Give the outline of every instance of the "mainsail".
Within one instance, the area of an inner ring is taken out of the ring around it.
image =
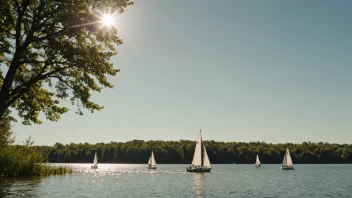
[[[287,167],[288,166],[293,166],[292,160],[290,154],[288,147],[286,151]]]
[[[195,166],[201,166],[202,164],[202,144],[201,133],[199,133],[198,136],[195,150],[194,155],[192,162],[192,165]]]
[[[97,152],[95,152],[95,155],[93,165],[96,166],[97,166],[98,162],[97,161]]]
[[[194,166],[211,167],[209,159],[204,145],[202,141],[201,132],[201,130],[198,135],[197,140],[196,146],[193,159],[192,161],[192,165]]]
[[[256,158],[256,163],[254,164],[259,165],[261,164],[259,158],[258,154]]]
[[[154,167],[156,166],[156,164],[153,152],[152,150],[152,153],[149,159],[148,164],[149,166]]]
[[[289,167],[293,166],[292,160],[290,154],[289,150],[287,147],[286,153],[285,153],[282,165],[284,167]]]

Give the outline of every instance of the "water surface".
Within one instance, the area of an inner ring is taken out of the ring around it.
[[[158,170],[147,170],[145,165],[117,164],[99,164],[99,170],[90,170],[90,164],[67,164],[75,170],[74,174],[59,176],[42,177],[0,180],[0,197],[17,197],[22,196],[45,197],[159,197],[351,197],[352,191],[352,165],[295,165],[296,170],[292,171],[280,171],[280,164],[274,165],[264,165],[260,168],[255,168],[254,165],[240,165],[236,164],[226,165],[213,165],[212,173],[185,173],[186,165],[158,165]]]

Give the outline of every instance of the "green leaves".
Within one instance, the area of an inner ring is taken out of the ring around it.
[[[118,37],[116,28],[104,27],[100,23],[99,14],[108,10],[122,13],[126,7],[134,3],[129,0],[72,0],[68,1],[50,0],[41,0],[35,1],[25,0],[21,1],[5,0],[0,6],[0,12],[3,17],[0,21],[0,118],[4,115],[5,111],[10,108],[17,110],[19,116],[23,118],[23,124],[41,123],[38,117],[41,112],[51,121],[57,121],[63,113],[67,112],[68,108],[60,105],[60,101],[67,100],[78,107],[77,114],[83,114],[81,109],[86,109],[92,112],[104,108],[90,100],[92,91],[100,92],[104,88],[113,88],[112,84],[107,80],[107,76],[115,76],[120,70],[116,69],[110,61],[111,57],[118,54],[114,46],[122,44],[122,40]]]
[[[54,146],[37,146],[42,151],[49,154],[49,162],[61,162],[80,163],[82,162],[91,163],[94,157],[94,152],[98,153],[99,162],[106,163],[146,163],[150,156],[151,151],[153,150],[157,163],[191,163],[193,156],[196,142],[186,140],[174,141],[154,141],[132,140],[134,141],[89,144],[87,143],[72,143],[64,145],[57,142]],[[311,143],[307,146],[305,143],[299,144],[285,143],[287,144],[276,144],[261,142],[226,142],[204,141],[205,146],[209,157],[212,164],[219,163],[247,163],[254,164],[256,155],[259,155],[261,162],[265,164],[281,163],[287,147],[289,147],[293,163],[350,163],[352,160],[352,144],[333,144],[325,143],[323,144]]]

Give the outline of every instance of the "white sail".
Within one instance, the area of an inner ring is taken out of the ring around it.
[[[96,166],[97,166],[98,162],[97,161],[97,152],[95,152],[95,155],[93,165]]]
[[[286,167],[287,165],[286,153],[285,153],[282,164],[283,167]]]
[[[202,160],[201,151],[202,153],[202,148],[201,146],[202,142],[201,133],[199,133],[198,136],[195,150],[194,155],[192,162],[192,165],[195,166],[201,166]]]
[[[204,159],[203,166],[205,167],[209,167],[210,169],[211,165],[205,148],[204,143],[203,146],[204,152],[203,150],[204,155]]]
[[[254,164],[258,165],[256,166],[261,165],[258,154],[256,158],[256,163]]]
[[[287,147],[286,153],[285,153],[282,165],[284,167],[292,167],[293,165],[289,150]]]
[[[152,153],[149,159],[148,164],[150,166],[155,167],[156,165],[155,158],[154,157],[153,150]]]
[[[293,166],[292,160],[290,154],[289,150],[287,147],[286,154],[286,166],[290,167]]]

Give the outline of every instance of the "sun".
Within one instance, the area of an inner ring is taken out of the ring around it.
[[[106,26],[112,26],[114,22],[113,20],[113,16],[111,15],[103,15],[102,20],[102,21],[105,27]]]

